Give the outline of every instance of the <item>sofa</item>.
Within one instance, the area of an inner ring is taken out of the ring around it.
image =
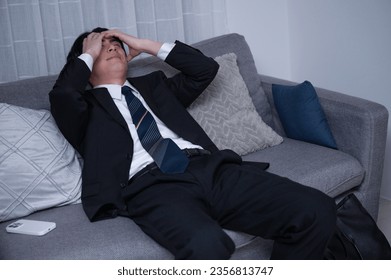
[[[273,99],[273,84],[293,86],[297,83],[258,74],[261,69],[256,69],[251,51],[244,37],[239,34],[227,34],[196,43],[193,46],[209,56],[217,58],[227,54],[233,54],[241,77],[257,114],[260,120],[272,135],[272,144],[256,143],[257,147],[240,153],[244,160],[266,162],[270,164],[267,172],[274,173],[322,191],[338,201],[348,193],[354,193],[376,221],[378,211],[387,129],[388,113],[385,107],[377,103],[340,93],[315,87],[316,94],[327,121],[328,125],[337,145],[337,149],[296,139],[288,138]],[[60,176],[69,184],[73,184],[69,193],[73,195],[67,202],[59,202],[51,206],[32,208],[24,219],[38,220],[56,222],[56,229],[43,236],[35,236],[7,233],[5,227],[20,217],[4,218],[0,225],[0,259],[173,259],[171,253],[144,234],[132,220],[126,217],[119,217],[91,223],[87,218],[80,202],[80,170],[72,171]],[[48,94],[58,76],[51,75],[0,84],[0,121],[6,114],[2,114],[2,110],[17,108],[28,108],[27,114],[50,110]],[[227,231],[237,247],[231,259],[269,259],[274,242],[239,232]],[[4,192],[9,181],[16,182],[18,188],[23,182],[25,173],[22,167],[9,172],[5,163],[8,154],[4,152],[7,143],[2,135],[8,125],[12,128],[12,122],[8,120],[0,123],[0,191]],[[155,70],[162,70],[169,76],[175,74],[176,71],[154,57],[144,56],[130,62],[129,74],[138,76]],[[212,115],[210,119],[222,127],[225,120]],[[82,158],[75,152],[72,156],[78,160],[77,167],[82,169]],[[219,109],[209,109],[201,117],[205,119],[208,112],[216,113]],[[45,198],[45,192],[34,198],[37,201]],[[248,134],[238,135],[250,140],[251,130]],[[34,117],[25,117],[25,121],[30,121]],[[69,178],[73,176],[77,177],[72,182]],[[229,84],[222,88],[229,90]],[[0,207],[4,200],[0,197]],[[229,141],[236,137],[231,135]],[[232,77],[227,80],[232,83]]]

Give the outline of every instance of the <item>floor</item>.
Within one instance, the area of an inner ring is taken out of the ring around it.
[[[390,243],[391,243],[391,202],[390,200],[382,199],[381,197],[380,201],[380,205],[377,223],[379,227],[387,238]]]

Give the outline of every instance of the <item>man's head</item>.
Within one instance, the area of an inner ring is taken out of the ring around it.
[[[85,38],[89,35],[94,32],[96,33],[100,33],[108,30],[109,29],[105,28],[98,27],[89,32],[85,32],[79,35],[75,41],[74,42],[67,56],[67,62],[68,62],[73,59],[76,58],[83,53],[83,42]],[[121,44],[122,49],[125,51],[124,44],[119,39],[114,37],[113,39],[117,41]]]
[[[125,82],[124,81],[127,71],[127,64],[126,53],[123,42],[115,37],[108,37],[110,38],[102,37],[102,47],[99,56],[95,58],[93,67],[89,82],[94,86],[100,84]],[[102,28],[98,27],[90,32],[86,32],[80,35],[75,41],[67,57],[68,62],[71,60],[76,58],[83,53],[83,45],[84,39],[88,37],[92,33],[99,33],[109,30],[106,28]]]

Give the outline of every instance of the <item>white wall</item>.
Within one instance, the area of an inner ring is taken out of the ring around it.
[[[272,76],[276,76],[286,78],[290,78],[290,56],[288,27],[288,18],[286,0],[272,0],[268,1],[262,0],[245,0],[241,1],[235,0],[226,0],[228,28],[230,32],[236,32],[244,35],[251,48],[259,72],[266,73]]]
[[[317,86],[364,98],[383,104],[391,113],[391,0],[385,0],[273,0],[226,0],[228,24],[229,31],[243,34],[250,45],[259,72],[269,75],[301,82],[307,79]],[[381,196],[391,200],[391,133],[388,135]],[[391,132],[391,120],[387,129]]]

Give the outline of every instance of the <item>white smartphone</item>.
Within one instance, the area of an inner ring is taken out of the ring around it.
[[[15,233],[31,235],[41,236],[46,234],[56,228],[56,223],[43,221],[29,220],[22,219],[14,222],[10,224],[6,227],[6,231],[10,233]]]

